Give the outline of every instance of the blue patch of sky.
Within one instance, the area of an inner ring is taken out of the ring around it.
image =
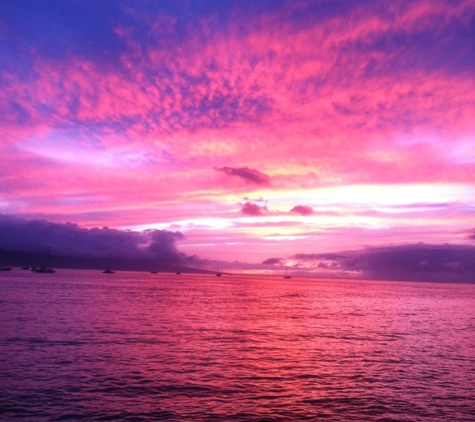
[[[48,140],[52,142],[67,146],[68,145],[77,148],[84,147],[96,149],[102,149],[101,135],[106,135],[104,127],[96,124],[90,125],[77,125],[74,124],[70,125],[63,125],[60,127],[56,127],[53,133],[48,136]]]
[[[11,121],[9,123],[16,123],[14,124],[25,125],[29,123],[30,117],[28,111],[19,104],[15,100],[10,101],[10,105],[9,109],[13,111],[13,113],[3,114],[5,113],[0,113],[0,122],[7,118]],[[13,119],[13,122],[11,120]]]
[[[443,71],[453,74],[461,73],[475,69],[475,49],[472,44],[475,37],[475,20],[471,19],[472,27],[461,25],[460,21],[455,21],[445,27],[442,17],[439,22],[435,22],[431,28],[422,30],[415,33],[409,33],[400,31],[396,32],[375,33],[373,37],[356,43],[350,43],[342,48],[343,53],[345,48],[357,50],[364,54],[373,51],[385,53],[387,60],[370,61],[366,69],[366,76],[386,75],[388,70],[396,68],[400,71],[407,72],[418,70],[424,70],[428,72],[437,71]]]
[[[475,13],[472,13],[472,16],[467,25],[462,25],[457,21],[452,22],[447,28],[445,32],[445,39],[443,43],[443,49],[444,53],[439,56],[444,68],[451,73],[472,72],[472,76],[475,69]]]
[[[127,15],[118,7],[120,3],[110,0],[95,1],[35,0],[26,0],[18,1],[4,0],[0,15],[6,23],[4,33],[7,41],[17,49],[17,53],[9,53],[14,55],[19,53],[26,56],[34,50],[39,54],[48,58],[59,61],[72,56],[79,56],[99,62],[114,60],[119,56],[118,52],[125,51],[126,45],[112,30],[117,21],[128,21]]]

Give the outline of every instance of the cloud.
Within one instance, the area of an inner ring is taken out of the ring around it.
[[[464,279],[470,280],[475,272],[475,247],[470,245],[432,245],[419,243],[417,244],[371,247],[360,250],[341,252],[334,254],[297,254],[290,258],[305,262],[317,262],[317,268],[330,268],[341,271],[360,272],[363,277],[389,279],[417,279],[424,280],[436,278],[443,282],[443,276],[449,274],[461,276],[468,275]]]
[[[341,260],[345,258],[345,257],[346,256],[333,253],[328,253],[310,254],[300,253],[293,256],[291,257],[293,258],[305,261],[310,261],[323,259],[324,260],[335,260],[333,261]]]
[[[281,264],[286,261],[282,258],[268,258],[261,263],[263,264],[270,265]]]
[[[186,255],[179,253],[176,247],[176,241],[184,239],[184,235],[179,232],[172,232],[164,230],[151,230],[144,232],[149,235],[151,242],[147,249],[150,253],[154,255],[156,260],[163,262],[172,262],[181,261]]]
[[[141,232],[110,229],[106,227],[86,229],[70,223],[62,224],[54,223],[43,220],[27,220],[22,218],[0,214],[0,249],[6,251],[24,252],[41,254],[47,251],[52,254],[67,256],[78,256],[101,257],[111,255],[115,258],[143,260],[152,260],[158,263],[183,263],[191,258],[177,250],[176,242],[184,238],[183,233],[160,230],[148,230]]]
[[[309,206],[305,205],[296,205],[298,206],[294,206],[290,211],[291,212],[297,213],[301,215],[309,215],[313,213],[313,209]]]
[[[468,245],[438,245],[415,244],[411,245],[405,245],[381,247],[371,247],[353,255],[348,257],[345,263],[346,266],[367,271],[375,271],[387,273],[393,271],[397,273],[402,271],[413,272],[423,271],[426,272],[443,272],[447,271],[466,272],[475,271],[475,247]],[[456,265],[452,264],[455,262],[459,263]]]
[[[453,270],[456,270],[460,268],[462,264],[460,261],[454,261],[450,262],[444,263],[444,267],[445,266]]]
[[[469,231],[467,237],[467,238],[472,240],[475,239],[475,229],[473,229]]]
[[[254,216],[259,216],[263,215],[263,210],[267,210],[267,207],[263,206],[260,206],[254,203],[249,202],[245,202],[242,206],[241,212],[244,214]]]
[[[228,175],[232,176],[236,176],[240,178],[246,182],[246,183],[250,183],[258,185],[270,185],[270,179],[268,175],[262,173],[257,170],[246,167],[223,167],[215,169]]]

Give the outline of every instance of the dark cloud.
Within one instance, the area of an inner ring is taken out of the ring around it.
[[[475,229],[473,229],[469,231],[467,237],[467,238],[472,240],[475,239]]]
[[[281,264],[285,261],[284,260],[283,258],[268,258],[261,263],[263,264],[270,265]]]
[[[260,216],[262,215],[262,211],[268,209],[264,206],[260,206],[254,203],[248,202],[246,202],[246,203],[242,205],[242,207],[241,211],[243,214],[255,216]]]
[[[371,247],[347,257],[344,263],[347,268],[352,268],[367,271],[388,272],[392,271],[396,273],[399,271],[416,272],[422,271],[427,272],[443,272],[447,271],[466,272],[475,271],[475,247],[467,245],[436,245],[416,244],[414,245],[406,245],[382,247]],[[455,261],[459,264],[454,265]]]
[[[147,233],[151,233],[150,234],[151,243],[147,250],[154,255],[159,261],[172,262],[177,260],[178,257],[180,261],[184,256],[184,254],[179,253],[176,247],[175,243],[176,241],[184,238],[183,234],[179,232],[173,232],[162,230],[151,230]]]
[[[372,278],[408,280],[463,281],[475,281],[475,247],[470,245],[431,245],[420,243],[419,244],[373,247],[368,247],[362,250],[341,252],[337,254],[307,254],[303,253],[295,255],[292,258],[307,262],[313,261],[318,262],[317,267],[321,269],[332,269],[342,271],[358,272],[362,273],[362,277]]]
[[[247,183],[251,183],[259,185],[270,185],[270,179],[268,175],[262,173],[257,170],[246,167],[223,167],[215,169],[228,175],[238,177],[242,179]]]
[[[303,205],[298,205],[294,207],[289,211],[292,212],[298,213],[301,215],[309,215],[313,213],[313,209],[309,206]]]
[[[331,264],[324,262],[319,262],[317,266],[317,268],[322,269],[330,269],[337,268],[337,264],[335,263],[331,263]]]
[[[101,257],[111,255],[118,259],[152,260],[156,262],[169,263],[183,263],[191,258],[177,250],[175,242],[185,237],[179,232],[173,232],[162,230],[148,230],[141,232],[117,230],[105,227],[88,229],[82,228],[75,224],[68,223],[64,224],[53,223],[45,220],[27,220],[22,218],[0,214],[0,250],[33,253],[43,253],[47,251],[53,254],[65,256],[78,256]]]
[[[292,257],[293,258],[305,261],[322,260],[341,260],[345,258],[343,255],[341,255],[333,253],[329,253],[311,254],[299,253],[301,254],[297,254]]]

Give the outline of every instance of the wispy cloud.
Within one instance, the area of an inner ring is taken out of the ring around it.
[[[248,183],[259,185],[270,185],[270,180],[269,176],[257,170],[246,167],[221,167],[216,169],[216,170],[224,173],[231,176],[235,176],[243,180]]]
[[[286,261],[282,258],[268,258],[262,262],[262,264],[269,265],[274,265],[279,264],[279,265]]]

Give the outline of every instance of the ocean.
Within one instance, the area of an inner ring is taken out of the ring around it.
[[[314,421],[475,421],[475,285],[438,283],[321,279],[241,275],[228,276],[125,272],[104,275],[99,271],[60,270],[53,274],[38,274],[16,268],[0,275],[0,420],[45,421]]]

